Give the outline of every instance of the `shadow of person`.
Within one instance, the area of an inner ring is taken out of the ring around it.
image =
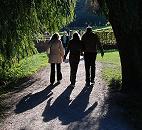
[[[96,102],[86,110],[87,107],[89,103],[89,97],[91,93],[93,86],[92,84],[91,86],[87,87],[86,85],[79,94],[71,103],[68,108],[68,116],[61,116],[60,115],[59,120],[61,120],[63,125],[66,125],[72,122],[79,121],[81,120],[94,110],[94,109],[97,105],[98,103]]]
[[[21,99],[17,105],[16,104],[16,109],[13,111],[18,114],[26,111],[35,107],[50,97],[53,93],[51,90],[57,86],[58,84],[57,82],[56,84],[47,86],[44,90],[41,91],[34,94],[30,93]]]
[[[45,122],[47,122],[60,116],[61,116],[61,115],[66,113],[66,109],[67,109],[70,102],[71,102],[70,97],[70,95],[73,89],[69,86],[68,86],[62,94],[56,99],[52,105],[50,105],[51,103],[52,98],[51,98],[47,101],[47,105],[42,115],[44,117],[43,120]]]
[[[45,110],[42,115],[44,117],[43,120],[43,121],[47,122],[58,117],[60,121],[61,121],[63,125],[66,125],[72,122],[78,121],[85,117],[86,116],[93,111],[93,109],[97,106],[97,102],[96,102],[90,107],[86,110],[84,109],[86,109],[89,102],[89,96],[92,90],[93,86],[89,86],[91,87],[84,87],[83,89],[77,97],[77,98],[72,101],[72,103],[70,99],[71,98],[69,98],[72,91],[73,90],[69,87],[56,99],[52,105],[50,105],[52,98],[49,99],[46,106]],[[69,103],[71,102],[71,104]]]

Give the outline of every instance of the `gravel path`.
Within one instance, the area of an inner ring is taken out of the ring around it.
[[[15,93],[9,93],[13,96],[7,102],[14,107],[9,111],[10,115],[6,119],[1,125],[0,129],[3,130],[131,130],[131,127],[126,120],[123,115],[123,109],[118,106],[112,101],[112,97],[109,94],[107,87],[105,83],[101,78],[101,64],[99,63],[96,64],[96,75],[95,86],[85,87],[85,80],[84,63],[83,59],[81,59],[78,70],[76,87],[72,90],[67,86],[70,84],[69,79],[69,71],[70,71],[68,63],[63,63],[62,65],[63,79],[61,84],[55,84],[53,87],[49,86],[49,68],[45,68],[34,76],[33,82],[28,83],[29,87],[27,87],[23,90]]]

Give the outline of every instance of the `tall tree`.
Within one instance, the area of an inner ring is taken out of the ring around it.
[[[119,51],[120,55],[122,70],[122,86],[123,86],[122,90],[127,91],[132,90],[130,91],[136,90],[134,91],[142,89],[142,68],[141,70],[142,64],[142,35],[141,37],[142,31],[142,10],[141,12],[142,5],[142,1],[140,0],[98,0],[98,2],[100,6],[108,18],[111,24],[116,38]],[[91,0],[92,2],[96,2],[96,0]]]

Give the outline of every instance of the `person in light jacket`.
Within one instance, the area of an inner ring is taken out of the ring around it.
[[[50,80],[51,85],[53,85],[55,81],[55,67],[56,65],[57,73],[57,82],[61,83],[60,82],[60,80],[62,80],[61,65],[62,62],[64,57],[64,50],[61,40],[59,40],[59,36],[60,37],[58,33],[55,33],[51,38],[51,39],[48,43],[47,48],[47,52],[49,59],[49,61],[48,61],[51,65]]]

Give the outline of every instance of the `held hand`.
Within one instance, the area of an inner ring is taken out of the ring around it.
[[[79,54],[82,56],[84,56],[84,53],[82,52]]]

